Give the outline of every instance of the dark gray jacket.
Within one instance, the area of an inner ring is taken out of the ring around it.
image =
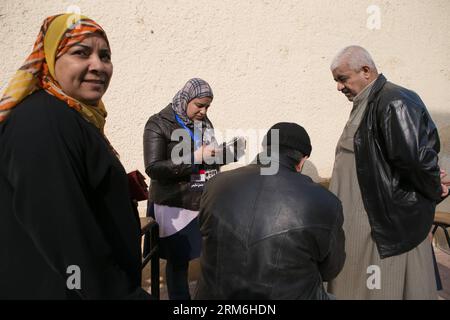
[[[288,160],[282,157],[278,174],[269,176],[260,174],[261,165],[255,164],[219,174],[209,181],[202,196],[200,212],[200,222],[203,239],[201,261],[201,272],[195,299],[328,299],[322,283],[335,278],[342,268],[345,258],[342,205],[339,200],[331,193],[305,176],[296,172]]]

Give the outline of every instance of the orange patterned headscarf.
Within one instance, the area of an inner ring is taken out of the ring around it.
[[[97,106],[87,105],[65,94],[58,83],[55,79],[55,62],[57,58],[66,53],[69,48],[95,33],[101,35],[109,45],[106,35],[102,28],[95,22],[87,17],[76,14],[63,14],[49,17],[45,19],[39,33],[32,52],[13,77],[0,100],[0,123],[4,120],[12,109],[30,94],[37,90],[42,89],[67,103],[72,108],[76,109],[89,122],[93,124],[103,133],[107,112],[101,100]]]

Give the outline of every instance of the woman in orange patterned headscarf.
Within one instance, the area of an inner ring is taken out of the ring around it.
[[[112,74],[111,51],[105,32],[99,25],[87,17],[71,14],[48,17],[43,24],[31,54],[14,76],[0,101],[0,202],[1,206],[0,225],[0,299],[85,298],[144,298],[149,297],[140,286],[141,268],[140,233],[138,221],[130,202],[126,172],[103,134],[106,114],[101,98],[106,91]]]
[[[93,124],[102,132],[105,124],[106,110],[101,100],[94,102],[71,97],[62,83],[67,75],[63,71],[56,77],[56,71],[59,58],[63,56],[70,50],[76,50],[85,39],[97,36],[104,42],[104,55],[100,58],[105,62],[102,70],[96,71],[99,79],[104,79],[103,88],[97,90],[103,94],[107,89],[112,73],[111,55],[108,41],[105,32],[98,24],[86,17],[74,14],[66,14],[48,17],[44,22],[39,33],[32,52],[23,65],[14,76],[0,101],[0,121],[4,120],[12,109],[16,107],[21,101],[36,90],[43,89],[53,95],[81,113],[85,119]]]

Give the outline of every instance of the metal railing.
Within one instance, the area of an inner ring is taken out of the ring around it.
[[[159,256],[159,227],[157,223],[153,218],[149,217],[140,217],[141,234],[144,238],[144,247],[143,252],[142,263],[141,268],[143,269],[150,261],[151,275],[151,295],[159,301],[160,295],[160,279]]]

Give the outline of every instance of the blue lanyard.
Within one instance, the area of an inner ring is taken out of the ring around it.
[[[201,138],[194,134],[185,124],[179,117],[174,111],[175,117],[177,121],[189,134],[194,142],[195,146],[195,150],[196,149],[201,146]]]

